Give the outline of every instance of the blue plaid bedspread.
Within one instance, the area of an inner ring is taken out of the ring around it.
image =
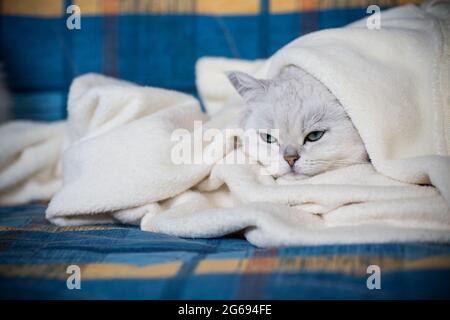
[[[40,0],[0,0],[0,60],[4,65],[9,87],[12,91],[14,103],[12,113],[15,118],[49,121],[65,118],[68,87],[74,78],[84,73],[95,72],[145,85],[160,87],[196,94],[195,83],[195,62],[202,56],[220,56],[250,60],[268,57],[292,40],[302,35],[321,29],[339,27],[368,16],[367,6],[378,4],[382,9],[409,3],[420,4],[421,0],[246,0]],[[72,5],[78,5],[81,12],[80,29],[67,29],[69,15],[66,10]]]
[[[26,205],[0,208],[0,298],[5,299],[219,299],[362,299],[450,298],[450,246],[438,244],[342,245],[310,247],[285,247],[273,249],[258,249],[240,238],[204,239],[183,239],[141,231],[135,227],[110,225],[106,226],[58,227],[51,225],[44,219],[45,205]],[[380,266],[381,289],[368,290],[367,285],[369,264]],[[67,281],[70,276],[66,271],[71,264],[80,267],[80,289],[68,289]]]

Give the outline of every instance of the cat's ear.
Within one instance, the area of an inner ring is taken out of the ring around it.
[[[244,99],[247,102],[252,102],[257,100],[265,95],[269,82],[268,80],[262,80],[256,79],[248,74],[243,72],[234,71],[226,73],[231,83],[237,91]]]

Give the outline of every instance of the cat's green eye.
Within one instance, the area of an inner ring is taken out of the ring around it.
[[[326,131],[314,131],[312,132],[311,132],[307,135],[305,140],[308,141],[312,142],[317,141],[322,138],[322,137],[325,132]]]
[[[264,141],[270,144],[274,143],[278,140],[276,138],[269,134],[265,133],[261,132],[263,133],[260,133],[260,136],[263,140]]]

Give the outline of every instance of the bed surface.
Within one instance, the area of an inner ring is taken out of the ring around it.
[[[57,227],[49,224],[44,218],[45,205],[26,205],[11,207],[0,207],[0,298],[5,299],[183,299],[338,299],[450,298],[450,246],[437,244],[340,245],[311,247],[288,247],[272,249],[259,249],[238,238],[230,238],[202,240],[182,239],[141,231],[137,227],[115,226]],[[368,265],[378,265],[381,269],[381,290],[369,290],[365,284],[370,275],[366,273]],[[68,276],[67,267],[71,265],[78,265],[81,271],[81,289],[68,290],[66,283]]]

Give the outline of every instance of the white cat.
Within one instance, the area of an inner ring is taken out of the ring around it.
[[[245,141],[250,144],[243,147],[249,157],[259,162],[276,178],[281,177],[297,179],[311,176],[340,167],[369,161],[364,145],[358,133],[350,119],[337,99],[322,83],[301,69],[290,66],[283,69],[279,76],[269,80],[260,80],[241,72],[230,72],[228,76],[231,82],[248,106],[242,116],[241,127],[255,137]],[[263,152],[265,148],[270,148],[270,153]],[[273,134],[274,129],[278,129],[277,135]]]

